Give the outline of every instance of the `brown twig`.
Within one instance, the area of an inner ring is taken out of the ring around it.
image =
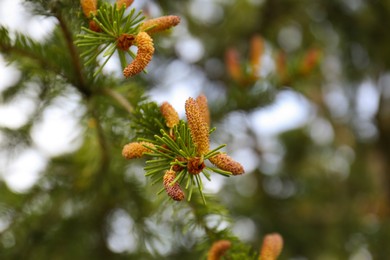
[[[85,81],[83,73],[83,68],[81,63],[80,58],[75,45],[74,46],[72,34],[63,18],[59,12],[56,12],[55,16],[59,22],[59,25],[63,34],[65,38],[66,44],[69,50],[70,55],[72,60],[74,70],[75,80],[74,84],[77,89],[83,94],[87,97],[91,96],[92,92],[88,87]]]
[[[390,202],[390,134],[389,136],[390,130],[390,107],[387,102],[386,98],[382,95],[380,98],[376,117],[377,123],[378,134],[377,145],[381,154],[381,158],[383,162],[383,172],[385,181],[384,182],[385,190],[388,202]],[[387,211],[388,214],[390,211]]]

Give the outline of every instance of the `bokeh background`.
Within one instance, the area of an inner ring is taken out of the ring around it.
[[[115,57],[108,63],[100,80],[88,82],[88,88],[98,89],[103,86],[115,89],[136,105],[142,95],[159,103],[169,101],[184,118],[184,100],[203,93],[208,97],[213,126],[218,128],[212,136],[212,144],[227,143],[226,151],[245,166],[246,174],[237,178],[213,177],[205,189],[227,210],[225,219],[217,214],[208,214],[205,225],[216,230],[229,229],[242,241],[257,251],[265,234],[276,231],[283,236],[285,245],[280,259],[387,259],[390,254],[390,36],[390,1],[339,0],[211,0],[151,1],[135,0],[133,7],[144,12],[147,17],[175,14],[181,16],[181,23],[171,31],[154,36],[156,51],[147,73],[128,80],[123,79],[119,62]],[[9,48],[2,33],[0,41],[0,259],[199,259],[204,256],[205,233],[203,229],[187,227],[193,220],[190,206],[167,201],[164,195],[156,196],[156,190],[143,175],[143,160],[129,162],[120,157],[122,146],[134,138],[128,113],[111,98],[98,94],[87,101],[72,80],[72,68],[63,39],[58,35],[59,21],[52,14],[54,9],[63,16],[74,37],[86,23],[77,1],[56,0],[44,1],[0,0],[0,25],[8,28],[11,39],[16,39],[18,33],[23,33],[42,46],[47,55],[35,55],[34,46],[24,52],[17,48]],[[40,59],[52,60],[64,69],[62,75],[41,67]]]

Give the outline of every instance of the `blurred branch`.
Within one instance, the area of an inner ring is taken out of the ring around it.
[[[100,172],[107,172],[110,162],[109,150],[109,146],[105,136],[101,121],[100,121],[98,113],[97,113],[95,105],[93,100],[89,100],[88,107],[89,112],[95,122],[96,126],[97,136],[99,145],[101,149],[101,159]]]
[[[205,216],[206,215],[202,213],[200,209],[202,207],[207,207],[204,205],[196,204],[192,201],[189,201],[188,204],[190,207],[194,215],[197,225],[198,225],[204,229],[205,233],[211,241],[215,236],[215,232],[207,226],[207,224],[204,218]]]
[[[220,216],[220,221],[224,220],[230,222],[231,220],[228,210],[221,204],[217,201],[212,198],[214,197],[207,197],[207,205],[203,204],[203,200],[199,198],[195,199],[191,199],[191,201],[186,201],[191,210],[194,218],[194,223],[196,227],[200,227],[204,230],[207,237],[211,241],[215,241],[216,239],[220,239],[230,237],[230,233],[225,230],[218,230],[218,225],[211,227],[207,226],[209,222],[207,218],[209,216]]]
[[[385,190],[388,202],[390,202],[390,135],[389,137],[390,129],[390,106],[387,99],[382,95],[379,102],[377,115],[376,116],[378,133],[378,137],[377,144],[382,155],[383,169],[384,176],[385,182]]]
[[[60,74],[60,69],[53,63],[44,58],[37,55],[24,49],[19,48],[15,46],[10,46],[2,42],[0,42],[0,51],[5,54],[15,53],[23,57],[27,57],[33,60],[39,64],[39,67],[44,68],[50,68],[56,73]]]
[[[112,98],[118,102],[128,113],[132,114],[134,109],[132,105],[128,102],[124,96],[123,96],[118,92],[114,90],[108,88],[104,88],[102,92],[106,95]]]
[[[48,50],[41,44],[36,42],[30,38],[22,34],[16,34],[15,38],[12,42],[7,29],[3,27],[0,27],[0,52],[6,56],[14,54],[21,57],[12,58],[20,64],[25,64],[24,59],[22,59],[26,57],[34,61],[34,68],[38,67],[46,71],[48,70],[52,71],[57,74],[61,75],[61,68],[57,66],[57,64],[51,60],[45,57],[44,52]]]

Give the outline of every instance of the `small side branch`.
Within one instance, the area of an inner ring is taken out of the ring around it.
[[[129,103],[125,97],[116,91],[108,88],[104,88],[102,93],[108,96],[109,96],[118,102],[128,113],[132,114],[134,110],[133,106]]]
[[[97,112],[95,106],[93,102],[93,100],[89,100],[88,108],[90,114],[95,121],[96,123],[96,127],[97,137],[101,152],[100,171],[103,172],[107,172],[109,168],[110,161],[109,146],[105,136],[104,131],[102,126]]]

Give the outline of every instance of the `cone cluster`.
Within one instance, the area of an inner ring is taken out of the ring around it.
[[[81,46],[95,47],[81,54],[90,58],[86,63],[92,63],[98,54],[93,53],[95,48],[97,53],[107,49],[104,55],[110,58],[117,49],[123,68],[123,75],[127,78],[131,77],[145,70],[152,59],[155,50],[152,39],[149,35],[170,29],[180,23],[180,17],[173,15],[164,16],[147,20],[143,22],[144,17],[140,11],[137,15],[134,9],[127,15],[125,11],[135,0],[117,0],[115,5],[100,2],[99,10],[98,10],[98,0],[80,0],[81,8],[85,16],[89,21],[89,29],[84,28],[85,34],[81,34],[77,37],[81,39],[76,43]],[[134,59],[130,64],[126,65],[124,53],[129,53]],[[129,47],[134,45],[138,47],[137,53],[133,54]],[[114,49],[111,43],[115,44]]]
[[[159,108],[162,118],[165,122],[165,126],[160,131],[160,133],[154,135],[155,140],[146,143],[149,139],[141,138],[142,142],[133,142],[125,145],[122,151],[122,155],[127,159],[140,158],[146,153],[154,159],[148,161],[145,169],[146,175],[156,179],[155,183],[163,179],[164,189],[169,197],[176,201],[180,201],[184,199],[184,193],[179,184],[185,182],[185,189],[190,191],[187,199],[190,200],[194,184],[198,188],[205,203],[201,176],[202,173],[210,181],[210,176],[209,172],[214,172],[222,175],[228,177],[232,175],[240,175],[244,173],[243,166],[224,153],[218,151],[225,145],[222,145],[211,151],[209,138],[210,126],[210,115],[206,96],[200,95],[196,99],[189,97],[185,103],[185,113],[187,118],[187,122],[180,120],[177,112],[169,102],[163,102]],[[215,167],[210,167],[205,164],[208,159]],[[142,127],[147,126],[142,122]],[[147,35],[144,31],[143,34]]]

